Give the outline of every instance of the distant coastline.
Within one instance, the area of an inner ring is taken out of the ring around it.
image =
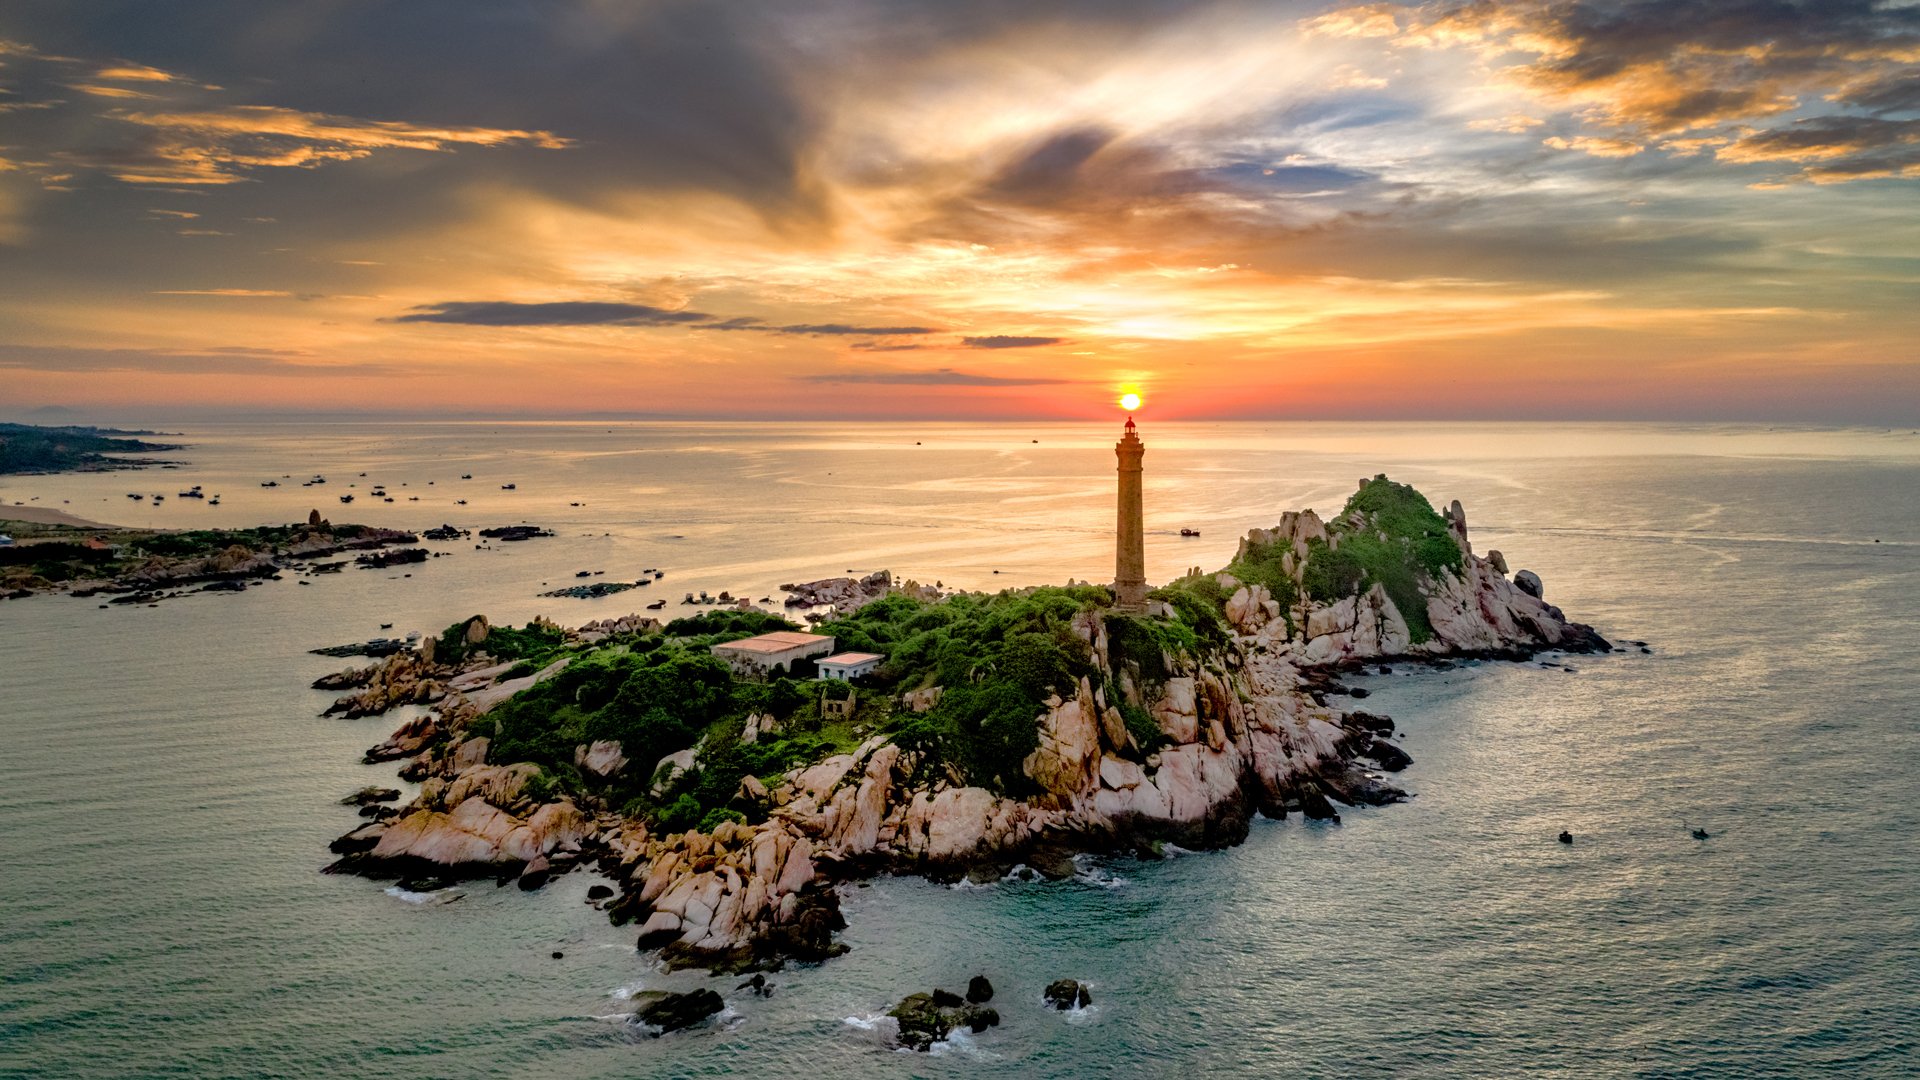
[[[79,471],[111,471],[141,469],[178,463],[155,459],[137,459],[118,455],[167,452],[183,449],[181,444],[149,442],[134,436],[161,434],[153,431],[77,426],[41,426],[0,422],[0,475],[45,474]]]

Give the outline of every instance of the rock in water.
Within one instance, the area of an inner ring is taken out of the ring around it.
[[[688,1027],[721,1010],[725,1006],[722,998],[714,991],[705,988],[686,993],[651,991],[635,995],[636,1007],[635,1016],[643,1023],[656,1028],[663,1034]]]
[[[919,1051],[927,1051],[933,1042],[945,1040],[952,1031],[952,1018],[936,1005],[931,995],[917,992],[905,998],[888,1013],[898,1023],[900,1042]]]
[[[1400,747],[1380,738],[1375,738],[1363,755],[1377,762],[1383,770],[1390,772],[1400,772],[1411,764],[1413,759]]]
[[[1084,1008],[1092,1002],[1089,988],[1070,978],[1057,980],[1046,987],[1043,995],[1046,1002],[1056,1010],[1067,1010],[1077,1008]]]
[[[905,998],[887,1014],[898,1022],[900,1043],[923,1053],[931,1048],[932,1043],[945,1040],[959,1026],[978,1033],[1000,1022],[997,1010],[975,1004],[962,1003],[957,995],[936,989],[932,994],[916,993]]]
[[[546,855],[542,854],[527,862],[518,880],[518,887],[526,892],[538,889],[545,885],[552,875],[552,866]]]
[[[984,975],[977,975],[970,979],[966,995],[966,999],[969,1003],[982,1004],[991,1000],[993,996],[993,987]]]

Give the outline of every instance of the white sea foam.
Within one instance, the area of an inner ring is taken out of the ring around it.
[[[863,1031],[871,1031],[894,1024],[893,1018],[883,1013],[877,1013],[864,1016],[849,1016],[842,1018],[842,1024]]]
[[[1074,880],[1101,888],[1116,889],[1129,884],[1130,880],[1097,863],[1092,856],[1083,853],[1074,857],[1075,872]]]
[[[439,902],[449,898],[443,895],[444,891],[420,892],[405,889],[396,884],[387,887],[383,890],[386,894],[409,904],[422,905]]]
[[[1095,1022],[1101,1014],[1102,1006],[1096,1002],[1083,1007],[1077,1007],[1065,1011],[1065,1019],[1067,1023],[1078,1025]]]

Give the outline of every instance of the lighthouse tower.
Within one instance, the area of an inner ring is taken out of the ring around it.
[[[1125,425],[1123,438],[1116,445],[1118,468],[1116,550],[1115,609],[1124,612],[1145,613],[1148,586],[1145,578],[1142,482],[1142,462],[1144,446],[1137,434],[1134,421],[1130,416]]]

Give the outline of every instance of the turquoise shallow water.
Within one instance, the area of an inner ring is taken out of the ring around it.
[[[953,889],[904,878],[846,890],[848,956],[778,975],[771,999],[733,993],[722,1024],[653,1041],[618,1019],[633,988],[708,985],[703,975],[658,973],[582,899],[593,879],[577,873],[534,895],[471,885],[455,904],[413,905],[368,882],[318,875],[328,840],[354,822],[339,796],[392,774],[357,758],[393,721],[318,719],[327,697],[304,686],[336,663],[304,650],[397,627],[436,628],[476,610],[516,621],[541,611],[573,622],[637,608],[645,593],[583,603],[534,598],[578,569],[666,568],[665,586],[765,594],[781,581],[881,566],[972,588],[1109,575],[1111,433],[1080,428],[364,425],[193,428],[180,472],[7,479],[0,496],[127,522],[126,491],[206,486],[229,496],[217,510],[167,500],[154,524],[293,519],[324,494],[332,517],[410,526],[540,520],[562,535],[496,552],[461,551],[400,577],[378,571],[111,612],[65,597],[0,604],[0,1076],[82,1076],[1270,1075],[1325,1076],[1910,1076],[1920,1069],[1920,666],[1911,655],[1920,593],[1920,439],[1906,433],[1616,427],[1148,426],[1149,569],[1155,578],[1226,561],[1238,533],[1296,505],[1337,506],[1358,476],[1382,470],[1467,506],[1476,542],[1542,574],[1551,599],[1616,639],[1648,639],[1654,652],[1570,659],[1572,671],[1512,664],[1371,677],[1369,704],[1408,730],[1410,804],[1348,813],[1340,826],[1262,821],[1243,847],[1164,860],[1089,859],[1076,881]],[[998,986],[1003,1026],[929,1057],[890,1051],[878,1013],[903,994],[983,972]],[[1091,981],[1096,1007],[1066,1017],[1041,1009],[1039,988],[1060,975]],[[421,503],[338,505],[339,483],[427,486]],[[328,488],[261,490],[258,480],[319,469]],[[475,473],[457,509],[449,491],[461,471]]]

